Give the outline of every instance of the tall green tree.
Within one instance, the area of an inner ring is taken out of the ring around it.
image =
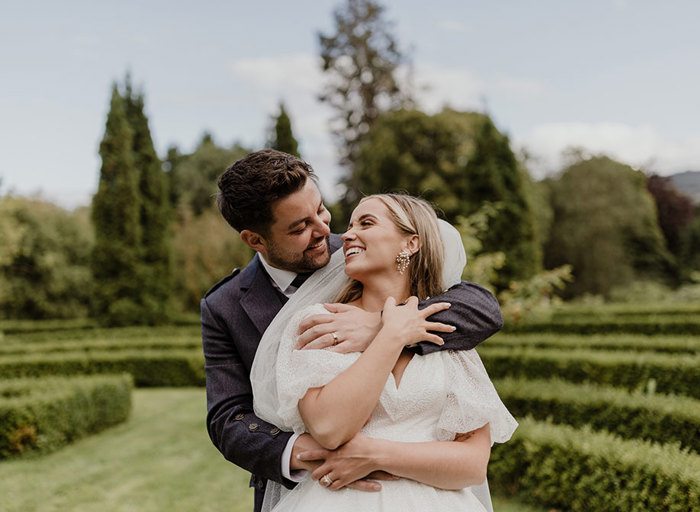
[[[124,103],[127,120],[132,130],[132,149],[133,161],[139,177],[140,213],[141,237],[140,244],[142,268],[142,287],[141,299],[143,306],[141,318],[148,323],[162,323],[169,318],[172,287],[170,211],[168,181],[154,147],[147,119],[144,110],[144,94],[133,91],[129,77],[127,77],[124,98]]]
[[[533,275],[541,269],[542,256],[536,235],[536,221],[527,191],[527,180],[512,151],[507,137],[499,133],[490,119],[485,118],[476,134],[474,151],[465,168],[466,189],[463,198],[468,205],[469,213],[477,211],[483,201],[487,201],[500,204],[499,212],[493,219],[483,240],[484,252],[503,251],[506,257],[506,263],[499,273],[497,283],[500,288],[506,288],[511,281],[524,279]]]
[[[89,263],[93,243],[92,228],[84,210],[69,212],[39,199],[8,196],[0,198],[0,317],[36,319],[53,318],[70,318],[87,316],[91,297],[92,279]]]
[[[286,111],[284,104],[280,103],[280,112],[275,118],[275,124],[269,145],[269,147],[279,150],[295,156],[300,157],[298,150],[298,143],[293,134],[291,121]]]
[[[323,63],[322,68],[328,78],[319,99],[330,105],[335,112],[332,124],[332,131],[339,144],[341,163],[351,171],[362,143],[377,119],[382,113],[406,104],[408,96],[401,88],[396,75],[397,69],[405,60],[391,31],[391,26],[384,18],[384,7],[372,0],[347,0],[344,5],[334,11],[335,32],[327,35],[319,33],[320,50]],[[346,211],[358,199],[360,183],[351,172],[343,181],[347,189],[344,201]]]
[[[96,285],[94,297],[94,315],[103,322],[112,325],[126,325],[138,319],[142,310],[140,301],[142,270],[140,245],[141,239],[141,203],[139,189],[139,174],[134,164],[133,145],[133,132],[126,115],[123,98],[114,83],[104,136],[99,151],[102,161],[98,190],[93,198],[92,217],[95,230],[95,246],[92,253],[91,266]]]
[[[603,156],[588,158],[580,158],[564,169],[560,176],[548,180],[554,216],[550,236],[545,249],[545,263],[548,268],[564,264],[572,264],[575,281],[567,287],[566,296],[571,296],[586,293],[607,295],[613,287],[627,285],[638,279],[667,279],[673,272],[672,258],[668,252],[657,220],[654,202],[646,187],[646,178],[642,172]]]
[[[209,133],[205,133],[194,152],[186,155],[179,155],[173,160],[174,164],[169,173],[171,179],[172,195],[178,208],[188,208],[197,216],[210,209],[214,206],[214,198],[217,192],[217,180],[227,167],[251,151],[235,143],[229,148],[218,146]]]
[[[541,268],[541,258],[535,235],[535,222],[525,186],[526,177],[510,149],[507,137],[499,133],[489,118],[483,114],[445,109],[441,113],[431,116],[416,110],[400,110],[386,113],[377,120],[359,154],[354,172],[363,194],[394,191],[404,191],[414,195],[419,195],[439,206],[448,222],[457,223],[458,217],[467,217],[480,209],[484,203],[499,203],[500,207],[490,222],[488,235],[483,239],[483,253],[504,252],[506,262],[499,274],[498,286],[506,288],[511,280],[528,278]]]

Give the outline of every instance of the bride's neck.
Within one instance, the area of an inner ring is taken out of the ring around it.
[[[363,283],[363,289],[362,296],[359,301],[361,308],[367,311],[381,311],[387,298],[392,297],[399,303],[404,302],[410,295],[410,287],[407,278],[397,274],[396,277],[381,279],[372,279],[371,282]]]

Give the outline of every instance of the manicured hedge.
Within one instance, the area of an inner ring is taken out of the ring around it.
[[[130,416],[132,380],[128,374],[107,376],[73,377],[57,377],[38,379],[21,379],[0,381],[0,459],[6,458],[29,452],[50,451],[88,435],[125,421]]]
[[[75,375],[119,373],[128,373],[132,376],[136,385],[140,387],[167,386],[203,386],[205,381],[203,357],[201,351],[172,350],[168,351],[134,351],[102,352],[77,352],[40,355],[17,355],[0,357],[0,375],[7,377],[36,377],[50,375]]]
[[[590,317],[584,316],[580,317],[566,318],[559,320],[554,319],[547,321],[536,321],[516,323],[506,323],[504,327],[505,332],[524,333],[545,332],[577,334],[602,334],[629,333],[653,335],[666,335],[677,334],[696,335],[700,334],[700,315],[694,314],[671,316],[665,315],[625,318],[627,317]]]
[[[555,319],[578,316],[597,317],[618,317],[622,316],[631,317],[641,317],[666,315],[671,316],[680,316],[694,314],[700,314],[700,304],[688,302],[684,303],[662,302],[644,304],[626,303],[582,304],[567,303],[560,305],[554,310],[553,315]]]
[[[201,339],[201,327],[196,325],[178,326],[169,325],[167,326],[149,327],[137,326],[105,329],[93,327],[78,329],[64,329],[52,331],[28,331],[5,335],[2,344],[23,344],[68,341],[130,339],[146,339],[176,337],[183,337],[187,336]]]
[[[178,336],[135,338],[121,338],[117,337],[105,339],[62,340],[64,341],[26,343],[14,341],[14,342],[0,344],[0,356],[18,354],[46,354],[63,352],[133,350],[137,349],[146,350],[185,350],[190,349],[201,350],[202,343],[201,337],[185,335]]]
[[[588,428],[577,429],[569,426],[548,424],[527,418],[520,421],[520,426],[509,443],[494,446],[489,465],[489,483],[491,488],[513,495],[542,507],[558,508],[574,512],[609,511],[642,512],[700,512],[700,456],[680,450],[675,444],[660,445],[638,440],[625,440],[605,432],[595,432]]]
[[[615,334],[607,335],[601,334],[584,336],[568,334],[564,335],[548,333],[522,334],[499,333],[488,340],[488,346],[528,347],[535,348],[553,348],[567,350],[583,348],[593,349],[641,351],[645,350],[657,352],[700,354],[700,336],[676,335],[655,336],[632,334]]]
[[[637,438],[664,443],[679,443],[683,447],[700,453],[700,401],[691,398],[669,395],[631,393],[622,389],[581,383],[575,384],[560,380],[528,380],[508,378],[493,381],[500,396],[515,418],[529,415],[539,420],[551,419],[554,423],[579,427],[588,424],[597,430],[606,430],[627,439]]]
[[[659,354],[648,352],[635,353],[612,351],[538,349],[491,347],[487,343],[478,349],[491,378],[501,378],[509,376],[533,379],[558,377],[571,382],[588,382],[632,389],[648,389],[663,393],[684,395],[700,399],[700,355],[679,355]]]
[[[67,329],[75,330],[92,328],[97,325],[96,321],[92,319],[56,319],[52,320],[0,320],[0,330],[6,334],[33,332],[55,331]]]

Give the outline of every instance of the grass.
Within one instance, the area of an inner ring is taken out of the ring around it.
[[[210,442],[204,426],[205,402],[204,390],[195,388],[165,389],[139,389],[134,392],[134,411],[128,422],[43,457],[29,457],[0,463],[0,492],[3,512],[252,512],[252,493],[248,486],[249,474],[225,461]],[[511,499],[494,497],[494,508],[499,512],[544,512],[544,510],[521,504]]]
[[[130,421],[45,457],[36,457],[0,463],[0,491],[4,512],[154,512],[158,511],[239,512],[252,510],[252,491],[248,489],[248,474],[223,459],[208,439],[204,424],[205,398],[203,389],[161,389],[157,390],[139,390],[134,393],[134,410]]]

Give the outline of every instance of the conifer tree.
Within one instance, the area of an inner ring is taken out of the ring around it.
[[[172,289],[171,266],[171,236],[169,222],[169,193],[167,179],[153,145],[147,118],[144,112],[144,98],[142,93],[135,93],[127,75],[124,102],[127,119],[133,132],[132,145],[133,162],[139,176],[141,238],[140,243],[142,270],[142,287],[141,300],[143,308],[140,320],[150,324],[164,322],[168,317]]]
[[[298,143],[293,134],[291,122],[283,103],[280,103],[280,112],[275,121],[274,134],[270,146],[274,149],[300,157],[298,150]]]
[[[98,190],[93,199],[92,216],[95,232],[95,246],[92,253],[91,266],[95,282],[95,293],[92,312],[101,322],[111,325],[124,325],[132,322],[140,313],[139,295],[141,284],[141,267],[139,246],[141,238],[139,180],[132,153],[133,133],[126,116],[123,99],[115,83],[112,89],[110,109],[107,118],[105,132],[99,151],[102,161]]]
[[[474,151],[465,168],[466,192],[464,198],[468,205],[468,213],[475,213],[484,202],[500,203],[499,213],[490,222],[488,231],[483,241],[483,252],[503,251],[506,257],[506,263],[499,273],[497,285],[502,288],[507,287],[510,281],[524,279],[530,277],[539,271],[541,266],[541,253],[536,239],[535,218],[527,196],[525,177],[510,147],[508,138],[497,131],[490,118],[486,117],[476,135],[474,142]]]

